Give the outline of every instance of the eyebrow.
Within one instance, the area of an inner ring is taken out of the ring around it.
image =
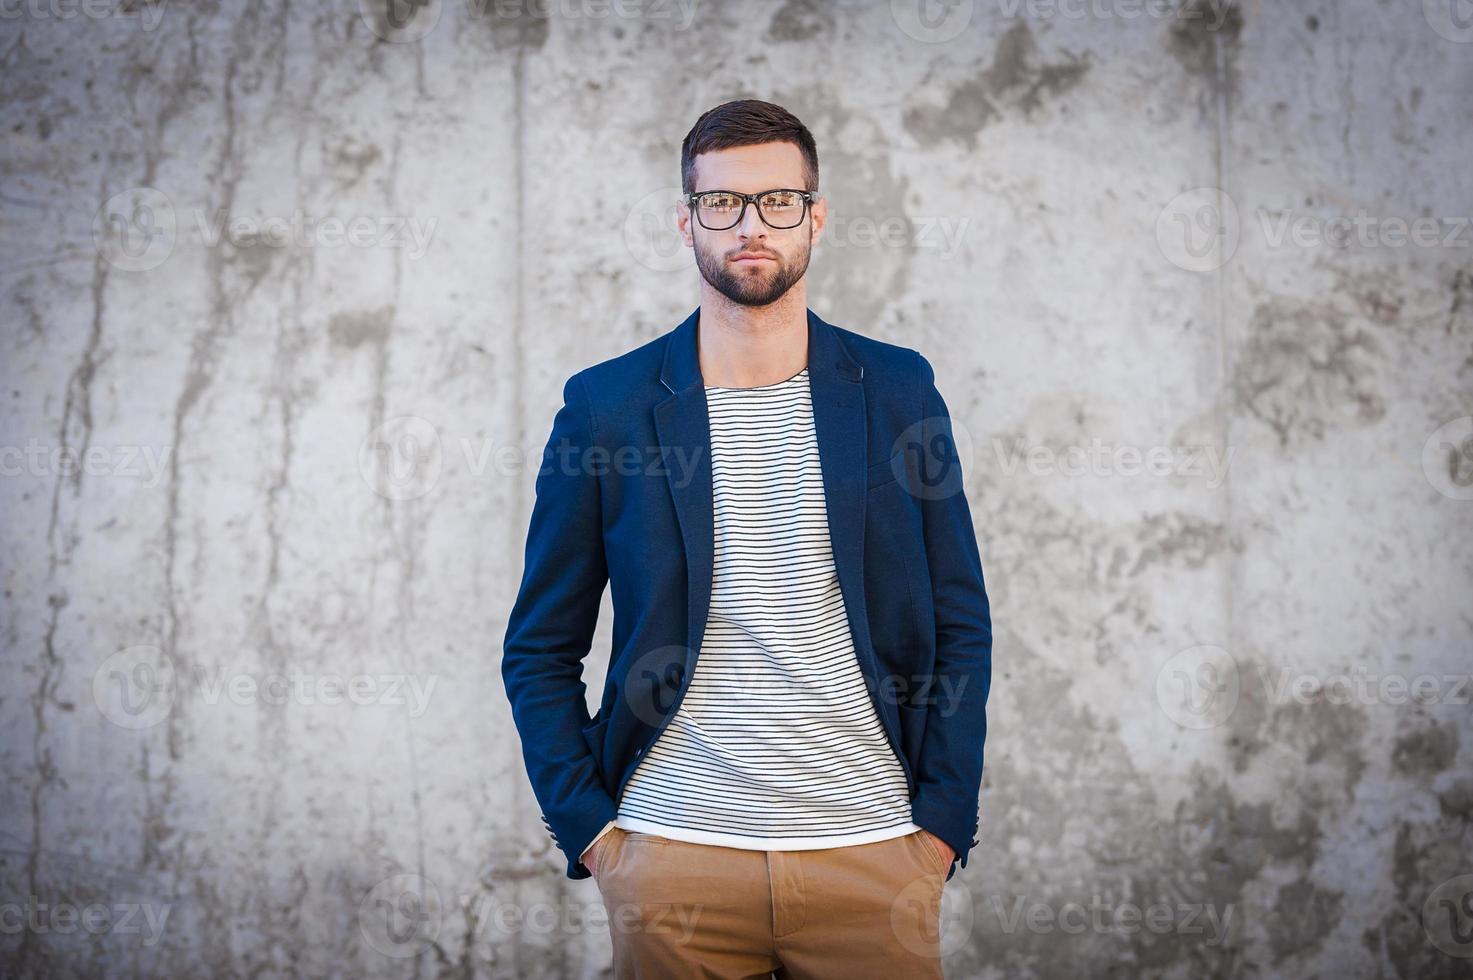
[[[757,194],[767,193],[778,190],[791,190],[812,193],[799,186],[789,185],[781,185],[758,191],[745,193]],[[721,188],[711,188],[690,192],[696,195],[708,193],[725,193],[740,194],[744,193],[728,188]]]

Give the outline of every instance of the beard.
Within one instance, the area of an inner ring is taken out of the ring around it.
[[[782,297],[806,272],[811,256],[812,229],[810,225],[808,241],[801,252],[790,261],[774,249],[767,247],[760,249],[777,257],[769,266],[740,266],[727,261],[727,256],[704,248],[700,239],[695,242],[696,262],[702,277],[715,289],[734,303],[749,307],[760,307],[770,305]]]

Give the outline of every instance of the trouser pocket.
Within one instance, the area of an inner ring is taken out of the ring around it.
[[[944,858],[927,833],[921,829],[912,834],[917,839],[924,850],[931,856],[932,870],[945,874],[949,869],[949,863]]]

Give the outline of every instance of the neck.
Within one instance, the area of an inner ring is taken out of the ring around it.
[[[777,301],[764,307],[750,307],[735,303],[703,282],[698,331],[699,362],[704,384],[723,387],[750,387],[773,384],[796,375],[807,366],[808,331],[805,283],[800,281]]]

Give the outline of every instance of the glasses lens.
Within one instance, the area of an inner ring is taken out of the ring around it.
[[[800,223],[804,215],[805,201],[801,194],[794,191],[780,190],[763,195],[758,201],[761,213],[770,225],[777,228],[790,228]]]
[[[699,195],[697,199],[697,214],[702,226],[712,230],[723,230],[735,225],[741,213],[743,200],[735,195],[717,192]]]

